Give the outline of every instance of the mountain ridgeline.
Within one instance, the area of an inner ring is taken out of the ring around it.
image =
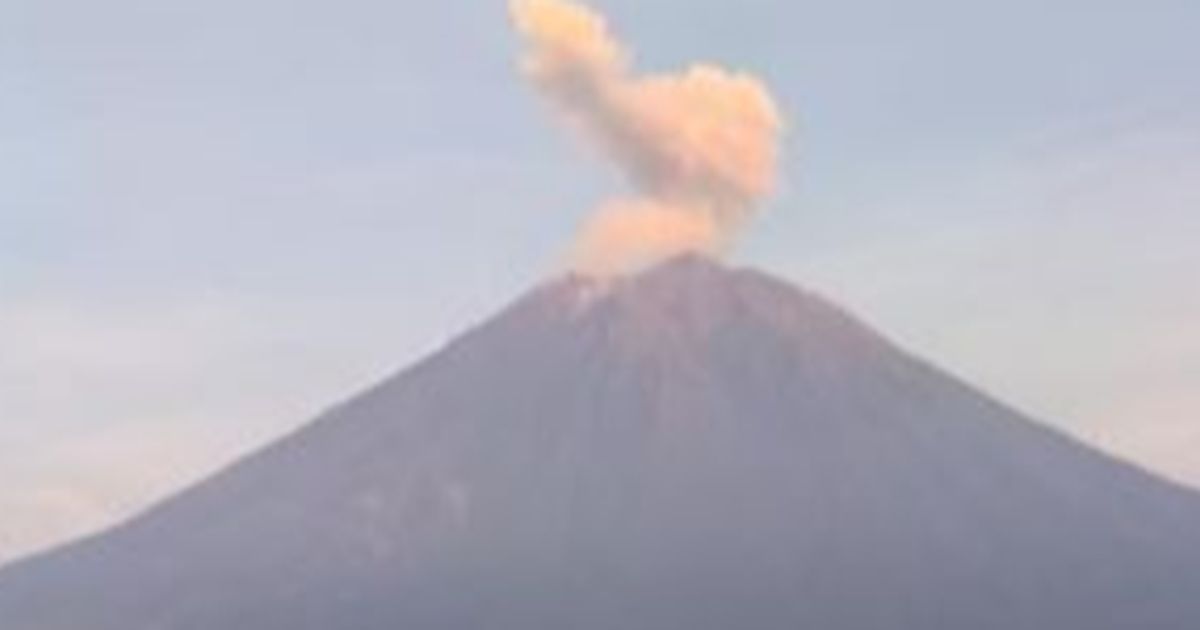
[[[7,630],[934,630],[1194,630],[1200,627],[1200,496],[1110,458],[1029,419],[899,349],[831,304],[763,274],[686,256],[629,278],[602,281],[572,276],[544,285],[423,362],[332,409],[296,433],[112,530],[0,570],[0,628]]]

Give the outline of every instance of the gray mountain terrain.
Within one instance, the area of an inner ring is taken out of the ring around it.
[[[635,276],[606,282],[571,276],[542,286],[430,358],[328,412],[305,428],[109,532],[11,566],[0,573],[0,627],[4,630],[730,630],[1194,630],[1200,627],[1200,496],[1096,452],[1026,418],[899,349],[837,308],[771,277],[689,256]]]

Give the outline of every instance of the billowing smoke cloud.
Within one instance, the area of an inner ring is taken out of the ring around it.
[[[604,204],[584,228],[575,249],[575,264],[580,270],[600,274],[618,273],[642,267],[674,254],[690,251],[717,253],[725,249],[773,186],[782,121],[766,87],[754,77],[700,64],[678,74],[639,77],[632,72],[630,52],[611,36],[603,16],[568,0],[512,0],[513,23],[529,44],[522,70],[579,134],[596,147],[621,170],[634,190],[633,197]]]

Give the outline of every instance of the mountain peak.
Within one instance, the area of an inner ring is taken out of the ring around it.
[[[717,335],[771,335],[791,351],[807,354],[823,348],[830,354],[855,355],[856,349],[889,345],[878,334],[830,301],[773,276],[753,269],[733,267],[701,254],[683,254],[635,274],[610,278],[573,273],[548,283],[533,291],[494,321],[525,328],[543,328],[565,325],[575,328],[578,335],[585,328],[604,328],[608,339],[615,343],[628,343],[646,348],[670,342],[701,348]]]
[[[687,289],[693,290],[706,287],[710,288],[734,281],[737,271],[712,257],[698,253],[685,253],[665,260],[637,272],[623,275],[594,275],[584,272],[572,271],[564,278],[552,283],[564,285],[569,290],[594,297],[619,292],[625,292],[649,285],[666,285],[677,291]]]
[[[1053,628],[1192,630],[1200,616],[1199,501],[1190,495],[1044,428],[891,345],[833,304],[763,273],[686,255],[632,276],[605,280],[573,275],[547,283],[432,357],[326,413],[320,420],[112,532],[0,572],[0,614],[5,630],[205,630],[460,628],[698,629],[847,628],[874,630]]]

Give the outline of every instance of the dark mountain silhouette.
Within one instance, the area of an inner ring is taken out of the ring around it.
[[[1200,498],[1045,428],[893,346],[832,305],[755,271],[732,270],[698,258],[681,258],[634,277],[603,282],[574,277],[547,284],[423,362],[332,410],[291,436],[111,531],[0,571],[0,627],[4,630],[731,630],[1194,630],[1200,627]]]

